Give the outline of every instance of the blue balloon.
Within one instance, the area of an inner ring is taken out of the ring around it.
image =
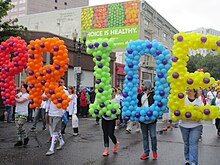
[[[142,116],[138,119],[142,122],[146,121],[145,120],[145,117],[143,116]]]

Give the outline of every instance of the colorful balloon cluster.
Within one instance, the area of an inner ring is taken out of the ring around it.
[[[124,21],[125,17],[124,12],[124,5],[123,7],[122,3],[117,3],[113,4],[109,4],[108,11],[109,11],[108,20],[108,27],[119,27],[124,26]]]
[[[108,23],[107,19],[108,11],[107,12],[108,5],[100,5],[102,6],[98,6],[94,7],[94,13],[95,11],[94,16],[94,21],[93,19],[94,29],[99,28],[106,28],[107,26],[107,21]]]
[[[23,68],[27,65],[27,62],[28,56],[26,48],[27,44],[24,40],[19,37],[10,37],[6,42],[2,42],[0,48],[0,79],[1,95],[5,105],[9,104],[14,106],[15,102],[15,98],[16,92],[15,94],[16,85],[14,82],[14,75],[19,74],[17,73],[22,72]]]
[[[93,24],[92,20],[94,11],[93,8],[89,7],[91,8],[83,8],[82,11],[82,19],[81,17],[82,30],[86,30],[91,29]]]
[[[220,52],[220,41],[219,37],[210,35],[199,34],[194,32],[190,33],[184,33],[182,32],[174,35],[174,41],[172,62],[172,66],[168,72],[168,81],[171,82],[171,88],[169,97],[169,101],[168,105],[172,113],[172,119],[175,120],[183,119],[184,120],[208,120],[213,119],[217,117],[220,117],[219,112],[217,106],[211,106],[209,105],[201,106],[185,105],[184,99],[186,95],[185,91],[187,87],[191,88],[200,88],[198,87],[206,88],[215,82],[214,78],[211,78],[209,73],[205,73],[196,71],[195,73],[189,73],[186,67],[189,57],[187,56],[189,48],[196,50],[200,48],[207,48],[210,50],[214,49],[218,52]]]
[[[116,116],[120,114],[120,111],[119,106],[114,100],[110,102],[112,98],[112,89],[110,83],[111,81],[109,63],[110,65],[110,58],[109,56],[115,46],[114,45],[114,40],[110,39],[99,39],[95,42],[91,42],[93,43],[88,44],[87,52],[88,54],[92,54],[94,56],[93,60],[96,64],[94,68],[94,76],[96,77],[96,81],[95,88],[96,98],[94,104],[90,105],[89,113],[94,117],[100,117],[105,114],[115,120]]]
[[[139,9],[138,2],[130,1],[126,2],[124,2],[125,10],[125,20],[124,22],[125,26],[129,26],[138,25],[138,21]]]
[[[170,68],[171,64],[169,51],[160,43],[155,40],[151,42],[147,40],[138,40],[136,41],[131,41],[126,49],[127,49],[126,56],[126,64],[124,69],[126,74],[124,87],[123,92],[123,97],[124,97],[122,105],[123,106],[122,113],[126,120],[136,121],[140,121],[142,122],[147,121],[151,121],[155,120],[158,116],[162,116],[167,107],[168,98],[169,92],[169,88],[168,83],[166,79],[168,75],[167,72]],[[151,54],[156,60],[156,70],[155,83],[155,87],[154,104],[149,107],[141,106],[143,107],[137,107],[138,99],[137,101],[138,89],[138,66],[141,56],[146,54]]]
[[[35,40],[31,40],[28,46],[28,52],[29,56],[28,61],[28,76],[26,79],[28,82],[29,88],[28,86],[29,93],[30,107],[32,108],[36,107],[40,107],[42,100],[42,94],[44,91],[48,98],[51,98],[52,102],[59,108],[66,109],[70,100],[68,96],[65,93],[62,86],[59,87],[57,82],[64,74],[64,72],[68,69],[68,65],[69,60],[68,55],[68,50],[67,50],[63,40],[55,37],[53,38],[43,38]],[[53,54],[53,65],[47,65],[43,66],[43,60],[42,53],[45,52],[49,52]]]

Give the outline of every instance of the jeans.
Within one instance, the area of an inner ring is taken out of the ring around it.
[[[157,144],[156,129],[156,122],[151,123],[147,124],[141,123],[141,127],[143,138],[143,143],[144,153],[149,154],[150,151],[149,146],[149,136],[148,132],[149,134],[150,132],[151,142],[152,151],[155,152],[157,151]]]
[[[8,105],[5,106],[6,110],[7,114],[8,114],[7,121],[10,122],[12,121],[13,113],[13,111],[12,106]]]
[[[182,136],[184,143],[184,152],[185,160],[189,162],[190,163],[195,163],[193,164],[198,165],[198,144],[201,133],[203,126],[202,125],[192,128],[187,128],[180,126],[180,131],[181,129]]]
[[[45,129],[46,127],[45,113],[45,109],[40,108],[36,108],[35,110],[35,114],[33,127],[36,128],[37,123],[39,118],[40,113],[41,115],[42,120],[43,124],[43,127],[41,128]]]

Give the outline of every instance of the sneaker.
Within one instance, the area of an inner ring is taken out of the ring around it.
[[[35,131],[36,128],[34,127],[32,127],[30,131]]]
[[[114,143],[113,152],[113,153],[117,153],[118,151],[118,141],[115,145]]]
[[[77,133],[73,133],[73,136],[77,136],[79,134]]]
[[[130,134],[131,132],[132,131],[128,129],[128,131],[126,128],[126,134]]]
[[[140,128],[137,128],[136,131],[138,134],[140,132]]]
[[[23,142],[21,141],[17,141],[14,145],[15,147],[20,146],[22,146]]]
[[[61,143],[57,148],[56,146],[56,150],[61,150],[64,144],[65,144],[64,142],[61,146]]]
[[[190,163],[188,161],[184,164],[186,165],[190,165]]]
[[[54,151],[49,150],[46,154],[46,156],[50,156],[50,155],[54,154]]]
[[[157,152],[153,152],[153,159],[157,159],[157,156],[158,158]]]
[[[144,153],[144,155],[143,153],[140,157],[141,160],[145,160],[149,158],[149,154]]]
[[[27,145],[29,141],[29,138],[27,137],[25,138],[24,139],[24,145]]]
[[[105,149],[103,153],[103,156],[108,156],[109,154],[109,153],[108,149]]]

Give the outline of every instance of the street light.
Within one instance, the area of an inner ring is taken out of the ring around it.
[[[86,44],[87,32],[84,30],[82,33],[83,43],[80,42],[80,37],[78,43],[77,41],[78,33],[76,32],[76,28],[75,30],[72,34],[73,40],[73,45],[74,49],[77,53],[77,67],[74,67],[74,70],[76,74],[77,72],[77,77],[76,90],[77,94],[79,94],[79,90],[81,81],[81,65],[80,67],[81,63],[80,65],[81,61],[80,62],[81,58],[81,54],[82,50],[86,48]]]

